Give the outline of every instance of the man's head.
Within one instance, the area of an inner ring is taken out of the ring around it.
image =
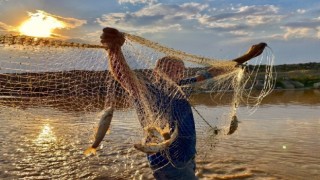
[[[161,73],[165,73],[165,74],[175,82],[178,82],[183,78],[184,74],[185,68],[184,64],[182,60],[176,57],[170,56],[166,56],[162,58],[157,60],[156,65],[154,69],[155,72],[158,72],[156,74],[161,75]]]

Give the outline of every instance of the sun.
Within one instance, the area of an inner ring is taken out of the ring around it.
[[[65,27],[65,24],[54,17],[51,16],[42,11],[37,11],[37,13],[29,13],[30,18],[21,24],[19,30],[22,35],[24,35],[36,37],[51,37],[52,33],[54,29],[60,29]]]

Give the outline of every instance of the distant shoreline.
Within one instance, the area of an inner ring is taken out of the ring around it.
[[[119,92],[121,94],[125,92],[118,83],[113,78],[109,71],[97,71],[75,70],[70,71],[52,72],[16,73],[0,73],[0,86],[1,84],[0,93],[1,95],[14,96],[18,95],[22,96],[26,95],[27,96],[33,95],[38,96],[43,96],[51,94],[66,94],[70,95],[81,94],[106,94],[108,87],[106,84],[113,82],[118,94]],[[310,88],[320,89],[320,63],[315,63],[296,64],[287,65],[287,64],[274,66],[277,73],[277,79],[275,89],[312,89]],[[258,89],[263,87],[264,73],[263,73],[266,67],[267,66],[263,65],[259,67],[259,73],[254,87]],[[194,93],[208,92],[213,91],[209,81],[208,85],[203,88],[196,88]],[[193,76],[198,70],[205,69],[203,68],[190,68],[189,76]],[[151,73],[151,69],[145,69],[143,70],[135,70],[139,73]],[[255,68],[251,65],[248,65],[248,68]]]
[[[277,72],[277,76],[276,89],[303,89],[320,88],[320,63],[312,62],[309,63],[291,64],[276,65],[275,68]]]

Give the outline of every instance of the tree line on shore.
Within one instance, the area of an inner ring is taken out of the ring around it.
[[[51,72],[27,73],[0,73],[0,94],[12,96],[20,95],[33,96],[31,95],[40,96],[44,96],[52,94],[77,95],[93,94],[96,93],[102,95],[106,93],[110,87],[108,85],[109,83],[113,84],[119,93],[125,93],[117,82],[115,82],[109,71],[96,71],[74,70],[73,71]],[[288,64],[278,65],[274,67],[277,73],[276,89],[314,88],[320,88],[320,63],[313,63],[297,64]],[[263,65],[259,67],[260,74],[257,79],[255,88],[259,89],[263,84],[263,72],[267,66]],[[193,75],[198,71],[204,68],[192,68],[188,70],[189,77]],[[152,70],[147,70],[135,70],[140,73],[150,74]],[[202,90],[204,91],[212,89],[209,84]],[[251,65],[248,65],[248,69],[255,68]]]

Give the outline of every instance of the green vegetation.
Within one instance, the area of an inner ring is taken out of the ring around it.
[[[292,64],[288,64],[276,65],[275,68],[277,72],[288,72],[293,71],[310,70],[320,70],[320,63],[314,62],[309,62],[311,63],[306,63]],[[260,65],[259,70],[261,72],[265,72],[266,66],[267,65]],[[248,65],[249,69],[253,69],[255,67],[252,65]]]
[[[307,88],[319,88],[320,78],[320,63],[312,62],[308,63],[290,64],[275,65],[274,68],[277,74],[276,88],[281,89],[286,89]],[[259,68],[259,74],[257,79],[260,80],[259,79],[263,81],[266,67],[266,65],[262,65],[258,67],[256,67],[252,65],[248,65],[248,67],[249,71],[256,68]]]
[[[290,84],[296,88],[309,88],[314,87],[314,84],[320,82],[320,63],[312,62],[308,63],[292,64],[286,64],[274,66],[277,73],[277,78],[276,87],[279,88],[290,88]],[[260,70],[262,72],[264,71],[266,67],[261,65]]]

